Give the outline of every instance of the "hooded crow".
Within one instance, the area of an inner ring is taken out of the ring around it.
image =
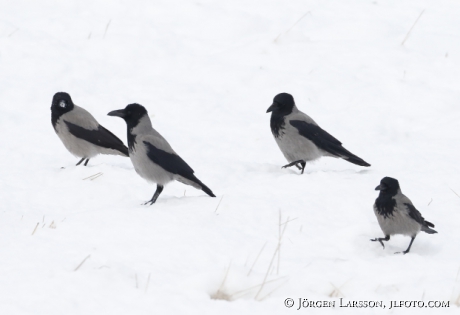
[[[407,235],[411,237],[410,243],[407,249],[401,253],[405,254],[408,253],[417,234],[421,231],[431,234],[437,233],[434,229],[434,224],[425,220],[409,199],[401,192],[399,183],[396,179],[388,177],[384,177],[375,189],[380,191],[379,195],[374,204],[374,212],[377,218],[379,224],[386,238],[379,238],[371,239],[371,241],[378,241],[385,248],[383,241],[388,241],[391,235],[400,234]]]
[[[53,128],[69,152],[74,155],[82,159],[76,165],[81,164],[86,158],[85,167],[90,159],[99,154],[103,154],[129,156],[128,149],[119,138],[99,124],[93,116],[86,110],[74,104],[69,94],[64,92],[58,92],[53,97],[51,109],[51,120]]]
[[[166,184],[175,180],[202,190],[211,197],[215,197],[212,191],[195,176],[192,168],[176,153],[165,139],[153,128],[146,109],[142,106],[138,104],[130,104],[124,109],[112,111],[107,115],[112,116],[117,116],[123,118],[127,125],[127,133],[128,139],[129,155],[136,171],[140,176],[150,182],[157,183],[157,188],[151,200],[147,201],[151,205],[156,201]]]
[[[291,167],[295,165],[303,174],[306,162],[315,160],[323,156],[328,156],[337,158],[341,158],[349,162],[362,166],[369,166],[371,165],[342,147],[342,143],[320,127],[315,121],[296,107],[293,97],[287,93],[280,93],[274,97],[273,104],[268,108],[267,113],[272,111],[270,122],[271,131],[281,151],[289,163],[281,168]]]

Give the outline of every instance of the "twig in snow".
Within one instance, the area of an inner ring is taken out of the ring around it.
[[[281,209],[279,212],[279,236],[278,243],[282,242],[281,241],[282,236],[281,233],[281,226],[286,225],[290,222],[297,219],[298,218],[296,218],[289,220],[289,217],[288,220],[286,222],[282,223],[281,222]],[[280,258],[280,252],[281,248],[278,249],[278,254],[277,271],[277,275],[279,274]],[[292,241],[291,242],[292,244]]]
[[[460,306],[460,294],[455,301],[453,303],[457,305],[458,306]],[[457,284],[459,277],[460,273],[460,269],[459,267],[457,274],[457,276],[455,281]],[[456,286],[455,284],[452,291],[452,296],[453,296],[454,295],[454,291]],[[454,298],[452,297],[452,301]]]
[[[401,44],[403,46],[405,42],[408,38],[412,30],[415,26],[416,24],[419,20],[423,13],[424,13],[425,9],[424,8],[412,26],[407,33],[404,39]]]
[[[224,196],[223,194],[215,210],[215,214],[216,213]]]
[[[33,231],[31,235],[35,235],[34,234],[39,224],[39,221],[36,225],[36,226]]]
[[[433,199],[431,197],[430,203],[429,201],[428,206],[432,203]]]
[[[146,285],[145,289],[145,293],[147,293],[148,288],[151,274],[150,272],[149,274]]]
[[[233,300],[234,299],[239,298],[234,296],[238,295],[240,295],[242,296],[247,292],[259,287],[264,284],[262,283],[256,285],[239,291],[235,292],[228,297]],[[267,284],[281,280],[287,278],[287,276],[286,276],[284,277],[283,277],[271,280],[265,282],[265,284]]]
[[[45,214],[42,219],[42,223],[44,223]]]
[[[223,280],[218,290],[218,292],[221,291],[221,290],[223,287],[225,283],[228,276],[231,265],[231,262],[228,267]]]
[[[458,196],[460,199],[460,197],[453,189],[449,187],[452,191],[453,193],[454,191],[454,194]]]
[[[287,283],[287,281],[283,283],[277,287],[273,290],[271,291],[266,295],[259,300],[259,301],[263,301],[264,300],[268,297],[274,292],[277,290],[286,283]]]
[[[136,290],[138,287],[138,281],[137,272],[135,275],[136,286]]]
[[[279,232],[278,243],[282,242],[281,241],[281,224],[282,226],[281,221],[281,209],[279,209]],[[280,257],[280,250],[278,250],[278,254],[277,257],[278,255],[277,264],[277,276],[279,273]]]
[[[273,263],[278,251],[279,251],[281,244],[281,242],[279,241],[276,249],[273,255],[270,263],[266,273],[262,284],[258,292],[255,297],[256,301],[265,284],[270,271],[271,271]],[[280,240],[281,240],[283,235],[284,235],[287,225],[288,224],[285,224],[281,234]],[[287,222],[289,222],[289,218],[288,216]]]
[[[259,252],[256,258],[249,271],[247,275],[248,276],[250,275],[257,261],[265,247],[267,243],[266,241],[265,243]]]
[[[285,223],[280,224],[281,226],[288,223],[289,222],[293,221],[299,218],[297,217],[295,218],[294,218],[284,222]]]
[[[249,259],[250,255],[248,255],[244,265],[244,267],[246,267]]]
[[[295,27],[308,13],[311,13],[311,11],[307,11],[304,15],[299,18],[288,30],[283,33],[280,33],[274,40],[274,42],[277,42],[280,37],[285,35]]]
[[[91,180],[92,181],[103,175],[103,173],[100,173],[98,174],[89,180]]]
[[[83,261],[73,270],[76,271],[84,264],[84,263],[89,257],[90,259],[90,255],[87,256],[87,257],[83,259]]]
[[[211,296],[211,299],[228,300],[230,300],[230,297],[221,291],[225,283],[228,276],[229,271],[231,266],[231,262],[228,268],[225,275],[219,288],[216,293]]]
[[[100,171],[99,173],[97,173],[83,179],[83,180],[90,179],[91,181],[103,175],[102,171],[101,173]]]
[[[90,32],[87,39],[89,40],[91,38],[92,32]]]
[[[105,37],[111,22],[111,19],[110,19],[106,26],[105,31],[103,37],[104,40],[105,38]]]
[[[455,281],[457,283],[459,278],[460,272],[460,267],[459,267]],[[455,285],[454,286],[454,287],[452,291],[452,297],[454,295]],[[460,299],[460,296],[459,297]]]
[[[329,283],[334,287],[334,289],[329,295],[329,297],[339,297],[340,295],[344,297],[343,293],[341,292],[339,288],[337,288],[333,283]]]

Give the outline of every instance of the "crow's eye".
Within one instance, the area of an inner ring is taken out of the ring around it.
[[[61,100],[59,104],[60,107],[65,108],[67,104],[66,103],[64,100]]]

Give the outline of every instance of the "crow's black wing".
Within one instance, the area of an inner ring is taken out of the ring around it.
[[[342,145],[342,143],[327,132],[317,125],[309,123],[305,121],[297,120],[290,120],[290,124],[298,130],[300,135],[304,136],[311,141],[317,146],[322,149],[326,151],[334,154],[334,151],[337,150],[337,147]]]
[[[419,211],[410,203],[404,203],[404,205],[408,208],[409,212],[409,216],[417,222],[421,224],[423,226],[434,227],[434,224],[425,220]]]
[[[143,142],[147,148],[147,155],[153,162],[161,167],[167,171],[171,173],[180,175],[186,178],[188,178],[190,174],[194,173],[193,169],[179,156],[173,153],[169,153],[163,150],[159,149],[149,142],[144,140]]]
[[[163,150],[159,149],[149,142],[143,141],[147,149],[147,155],[153,162],[161,167],[167,171],[171,173],[179,175],[186,179],[198,184],[205,193],[212,197],[216,197],[215,196],[212,191],[195,176],[192,168],[179,156],[173,153],[169,153]]]
[[[98,129],[90,130],[84,128],[64,120],[65,123],[70,133],[76,137],[96,145],[104,148],[116,150],[122,153],[127,156],[129,156],[128,150],[121,140],[108,130],[102,126],[98,124]]]
[[[341,142],[317,125],[309,123],[305,121],[297,120],[292,120],[288,122],[298,130],[299,134],[304,137],[313,142],[320,149],[338,157],[340,157],[352,163],[362,166],[371,166],[369,164],[357,156],[353,154],[347,150],[343,147]]]
[[[424,219],[419,211],[410,203],[404,203],[404,204],[407,208],[409,212],[409,216],[417,222],[423,225],[424,223]]]

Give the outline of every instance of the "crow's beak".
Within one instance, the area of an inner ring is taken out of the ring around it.
[[[376,190],[382,190],[380,191],[387,189],[387,186],[386,185],[382,183],[383,184],[378,185],[375,189]]]
[[[125,114],[124,109],[120,109],[122,110],[115,110],[108,113],[109,116],[116,116],[122,118],[126,117],[125,116]]]
[[[272,112],[277,106],[277,105],[278,104],[274,103],[267,109],[266,113]]]

